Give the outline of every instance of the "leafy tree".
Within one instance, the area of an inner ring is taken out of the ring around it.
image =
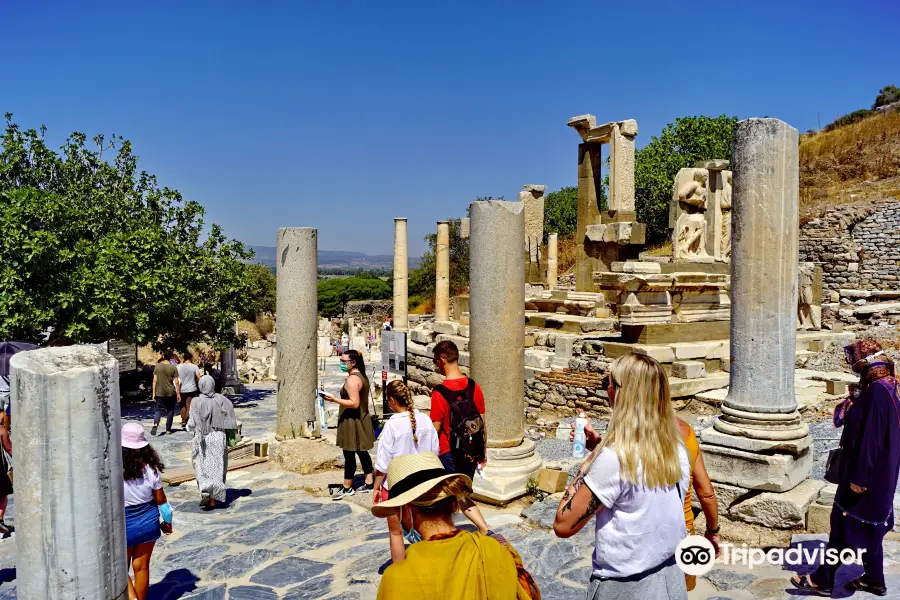
[[[251,288],[246,275],[251,254],[237,241],[227,239],[219,227],[213,224],[204,237],[203,208],[196,202],[184,200],[178,191],[158,185],[156,177],[139,170],[130,142],[114,136],[109,144],[101,135],[92,139],[97,149],[88,148],[85,134],[73,132],[57,155],[44,144],[45,129],[22,131],[8,113],[0,151],[0,339],[42,340],[44,332],[52,330],[46,344],[97,342],[113,338],[160,347],[186,348],[189,343],[206,342],[219,347],[236,340],[233,328]],[[108,160],[103,153],[115,150]]]
[[[653,137],[648,145],[635,152],[635,201],[638,220],[647,225],[648,242],[659,242],[668,238],[668,215],[675,177],[679,169],[692,166],[698,161],[716,159],[732,160],[732,130],[738,118],[722,115],[718,117],[703,116],[679,118],[665,127],[659,137]]]
[[[276,307],[276,277],[267,266],[260,264],[249,264],[246,269],[247,284],[249,289],[247,298],[242,308],[241,318],[251,321],[266,313],[275,313]]]
[[[575,234],[577,227],[578,195],[578,189],[574,186],[567,186],[548,194],[545,198],[544,213],[545,223],[544,221],[545,241],[548,233],[555,232],[561,237],[565,237]],[[600,206],[605,208],[607,204],[605,186],[601,186],[599,190],[600,194]]]
[[[882,88],[877,96],[872,108],[874,109],[897,102],[900,102],[900,88],[893,85],[887,85]]]
[[[318,281],[317,287],[318,297],[318,310],[320,315],[327,318],[343,316],[345,306],[347,302],[357,300],[387,299],[392,297],[392,288],[388,283],[374,275],[368,274],[360,274],[353,277],[343,278],[333,278]]]
[[[450,262],[449,285],[452,294],[457,293],[467,288],[469,281],[469,240],[461,237],[460,224],[460,219],[453,219],[449,221],[450,237]],[[437,233],[430,233],[424,238],[430,248],[422,255],[420,266],[409,273],[409,293],[410,297],[433,298],[436,292],[436,253]],[[494,199],[480,197],[476,201]]]

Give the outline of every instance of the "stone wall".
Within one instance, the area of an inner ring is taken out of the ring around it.
[[[831,210],[801,226],[800,233],[800,262],[813,262],[823,268],[823,289],[835,292],[840,289],[900,289],[900,278],[897,273],[900,266],[900,201],[892,199],[862,201],[843,205]]]
[[[363,300],[359,301],[350,301],[345,305],[344,318],[353,318],[356,325],[361,327],[372,328],[380,330],[385,320],[392,316],[393,306],[393,300]]]
[[[526,380],[526,388],[527,414],[538,409],[557,413],[562,416],[574,416],[580,408],[593,417],[608,416],[610,412],[608,400],[602,393],[602,376],[597,373],[566,369],[562,371],[552,371],[548,373],[537,373],[533,379]]]

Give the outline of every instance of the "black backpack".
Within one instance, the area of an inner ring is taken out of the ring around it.
[[[475,381],[469,377],[467,386],[463,390],[457,391],[450,390],[442,384],[435,388],[448,403],[450,415],[449,439],[452,453],[461,454],[474,463],[479,463],[485,461],[486,443],[484,425],[484,420],[474,401],[475,391]]]

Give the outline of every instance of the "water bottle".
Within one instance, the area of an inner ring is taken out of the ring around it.
[[[572,458],[584,458],[586,454],[586,438],[585,429],[587,422],[584,411],[579,411],[578,417],[575,420],[575,424],[573,445]]]

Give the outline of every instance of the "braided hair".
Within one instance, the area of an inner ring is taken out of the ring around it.
[[[414,442],[417,446],[418,440],[416,429],[416,420],[414,412],[414,404],[412,394],[408,386],[401,380],[397,379],[390,382],[386,388],[386,393],[388,397],[393,399],[399,405],[408,409],[410,419]]]

